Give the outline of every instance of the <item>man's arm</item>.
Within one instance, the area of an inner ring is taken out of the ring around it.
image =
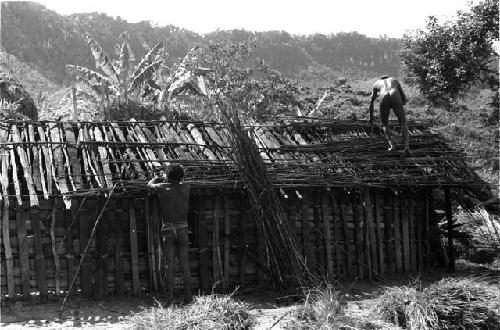
[[[154,177],[148,182],[147,187],[151,189],[159,188],[164,186],[169,184],[161,181],[163,181],[164,180],[160,177]]]
[[[377,89],[376,84],[373,85],[373,86],[371,98],[369,107],[370,115],[370,123],[373,123],[373,114],[374,102],[377,97],[378,91],[378,87]]]

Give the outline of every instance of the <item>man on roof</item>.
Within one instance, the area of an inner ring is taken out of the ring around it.
[[[161,222],[161,232],[167,269],[167,299],[173,301],[174,273],[174,260],[175,252],[177,249],[179,263],[182,270],[186,302],[192,302],[191,285],[191,278],[189,266],[188,245],[189,245],[188,234],[188,222],[187,218],[190,193],[190,186],[182,182],[184,175],[184,168],[180,165],[172,165],[166,169],[167,174],[162,176],[156,176],[147,183],[148,188],[155,190],[159,198]]]
[[[398,121],[402,128],[402,132],[404,140],[404,151],[406,156],[410,155],[408,129],[406,123],[404,106],[407,101],[406,97],[399,82],[395,78],[387,76],[383,76],[373,84],[371,99],[369,107],[370,115],[370,123],[373,123],[373,112],[374,102],[378,95],[380,95],[380,118],[384,133],[389,144],[388,150],[392,151],[396,149],[395,143],[392,136],[388,121],[390,110],[392,109],[397,117]]]

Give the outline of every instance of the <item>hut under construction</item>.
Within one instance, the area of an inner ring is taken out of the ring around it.
[[[1,254],[1,294],[11,297],[39,292],[42,296],[71,289],[96,298],[125,294],[139,295],[145,291],[161,291],[165,280],[159,229],[158,199],[146,189],[146,181],[166,163],[182,163],[186,170],[186,181],[193,186],[189,212],[190,264],[193,289],[209,290],[215,285],[224,288],[266,285],[266,253],[252,217],[243,179],[233,161],[228,130],[222,124],[198,122],[30,122],[0,122]],[[430,243],[436,219],[433,191],[476,183],[478,178],[465,165],[464,154],[449,147],[443,139],[417,123],[409,125],[412,157],[403,158],[400,153],[386,152],[386,141],[380,128],[363,122],[324,122],[303,120],[247,127],[249,136],[254,140],[283,203],[296,241],[310,269],[328,279],[369,279],[389,274],[410,272],[427,268],[431,259]],[[182,284],[179,270],[176,277],[177,288]]]

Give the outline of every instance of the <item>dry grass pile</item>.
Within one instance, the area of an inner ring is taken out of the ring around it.
[[[418,290],[414,287],[399,287],[389,288],[386,293],[379,298],[374,309],[374,314],[387,321],[408,329],[500,329],[500,290],[481,282],[476,279],[462,278],[455,279],[446,278],[422,290]]]
[[[185,330],[206,329],[249,329],[253,323],[251,317],[248,312],[249,306],[245,303],[234,300],[232,295],[217,295],[213,294],[205,296],[197,296],[192,304],[184,306],[172,306],[164,307],[159,302],[157,307],[148,308],[138,313],[133,314],[129,319],[133,329],[181,329]]]
[[[346,303],[342,299],[339,292],[329,285],[327,288],[311,290],[306,294],[306,298],[304,304],[297,308],[297,309],[292,316],[292,320],[289,325],[290,329],[337,329],[345,323],[346,319],[345,313]]]
[[[500,255],[500,220],[498,216],[489,213],[484,209],[479,209],[473,212],[462,211],[456,215],[458,224],[460,224],[460,230],[466,232],[470,237],[470,247],[468,252],[467,250],[468,257],[472,262],[481,263],[493,263]]]

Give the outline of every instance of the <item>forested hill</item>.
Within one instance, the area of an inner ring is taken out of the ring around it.
[[[107,52],[112,53],[119,34],[126,31],[130,34],[132,50],[139,56],[145,53],[147,48],[163,40],[167,51],[173,59],[183,56],[195,44],[205,44],[211,40],[221,39],[235,41],[242,41],[253,35],[257,42],[256,57],[261,57],[274,68],[291,76],[302,76],[328,74],[335,74],[360,77],[375,74],[397,74],[400,66],[399,54],[399,43],[398,39],[372,38],[353,32],[328,35],[317,34],[306,36],[295,36],[283,31],[272,31],[252,33],[244,30],[218,31],[203,35],[170,25],[161,27],[155,26],[148,22],[130,23],[118,17],[114,18],[101,13],[89,13],[64,16],[52,11],[37,3],[29,2],[1,2],[1,40],[3,50],[16,56],[19,60],[34,65],[49,78],[60,84],[67,82],[70,78],[65,67],[66,63],[90,67],[94,66],[93,59],[84,37],[87,32],[99,42]]]

